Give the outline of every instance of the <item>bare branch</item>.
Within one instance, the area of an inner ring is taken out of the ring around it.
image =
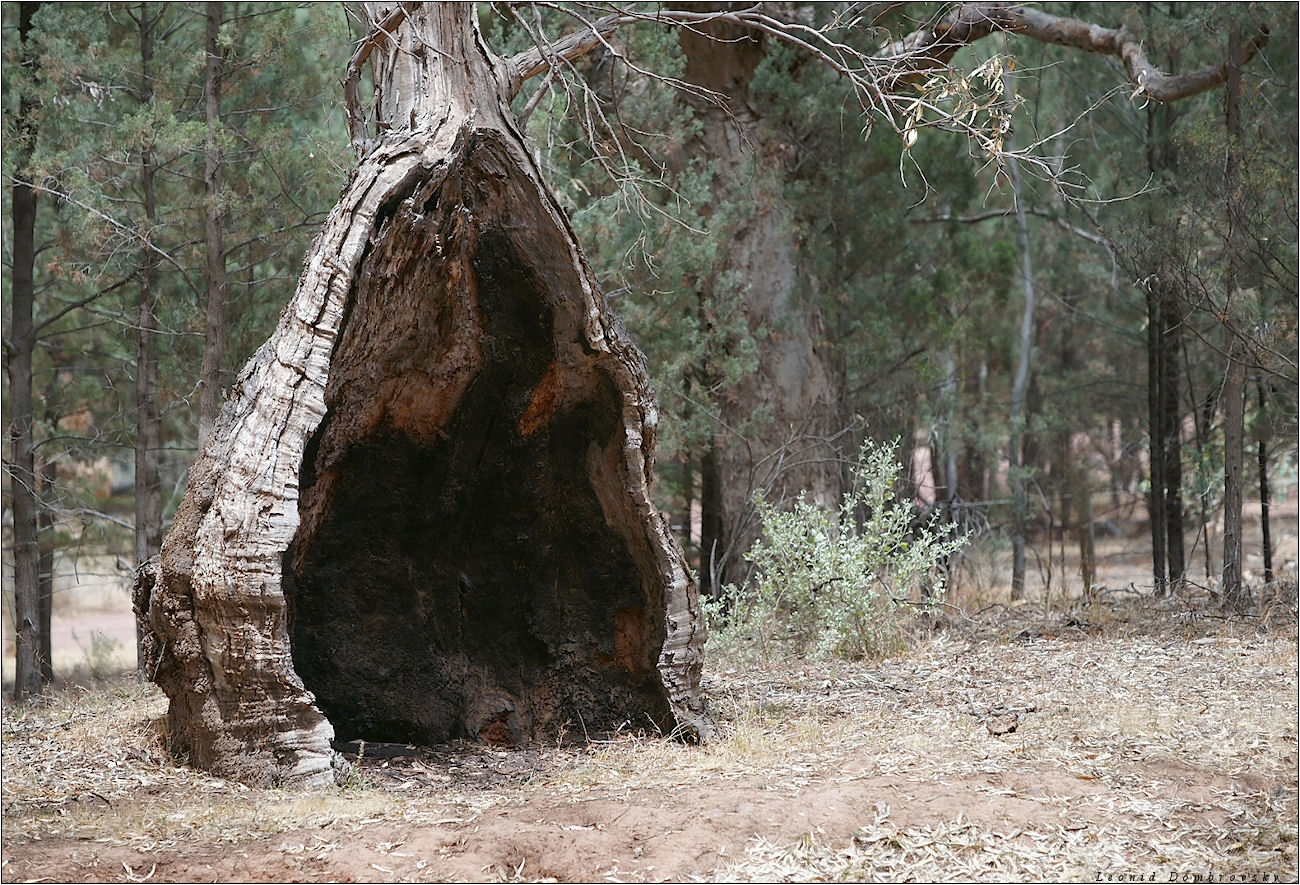
[[[518,116],[518,124],[521,129],[526,129],[528,120],[542,100],[549,91],[556,74],[556,68],[551,68],[544,79],[529,99],[526,105]]]
[[[60,200],[83,210],[105,222],[126,239],[136,241],[147,251],[156,255],[172,266],[179,274],[191,291],[197,294],[201,291],[190,277],[188,271],[182,264],[152,241],[148,234],[123,223],[68,193],[64,193],[45,184],[28,183],[38,192],[48,194]],[[79,307],[96,299],[91,298],[74,306]],[[49,324],[43,322],[42,327]]]
[[[374,24],[370,33],[361,39],[357,49],[348,65],[343,90],[351,140],[359,158],[364,154],[366,141],[366,122],[358,94],[362,68],[372,52],[390,38],[392,33],[405,19],[413,3],[402,3],[382,21]]]
[[[127,277],[100,289],[94,293],[66,305],[55,313],[36,324],[34,328],[34,334],[39,335],[44,330],[72,311],[76,310],[121,287],[134,279],[134,276]]]
[[[572,61],[605,44],[607,37],[620,26],[636,19],[628,16],[613,14],[602,18],[581,29],[545,45],[538,45],[506,60],[513,77],[507,87],[507,95],[512,98],[517,93],[524,82],[533,77],[553,70],[557,59]]]
[[[936,215],[908,219],[912,224],[954,222],[964,224],[971,224],[998,218],[1015,217],[1015,209],[998,209],[978,214],[963,216],[946,212]],[[1026,208],[1027,214],[1045,218],[1064,230],[1086,241],[1104,248],[1108,251],[1113,251],[1111,240],[1094,232],[1076,226],[1055,214],[1041,209]]]
[[[959,5],[933,27],[918,30],[886,48],[882,57],[913,68],[912,76],[946,66],[959,49],[997,32],[1013,33],[1039,41],[1119,57],[1123,62],[1135,89],[1133,96],[1142,95],[1167,104],[1223,85],[1231,65],[1243,65],[1256,55],[1268,39],[1268,31],[1262,27],[1242,45],[1239,56],[1188,74],[1168,76],[1155,68],[1147,57],[1140,40],[1125,27],[1112,29],[1071,18],[1058,17],[1027,6],[1003,3],[970,3]]]
[[[1075,19],[1055,16],[1030,7],[1005,3],[968,3],[959,5],[932,26],[919,29],[871,56],[832,38],[827,30],[779,20],[764,13],[756,6],[749,9],[705,12],[667,9],[641,12],[633,8],[608,7],[615,11],[575,32],[505,60],[512,77],[506,92],[512,98],[526,80],[553,68],[557,59],[572,60],[608,42],[609,35],[621,25],[639,21],[688,27],[709,23],[724,23],[758,32],[800,49],[850,81],[866,108],[887,113],[886,108],[905,100],[894,91],[928,74],[945,69],[958,50],[998,32],[1013,33],[1039,41],[1121,58],[1135,87],[1133,97],[1143,96],[1162,102],[1171,102],[1212,89],[1224,83],[1230,66],[1246,64],[1268,40],[1268,31],[1261,27],[1250,40],[1244,41],[1236,57],[1198,71],[1176,76],[1163,74],[1150,63],[1140,42],[1126,27],[1108,28]]]
[[[683,222],[667,213],[646,195],[646,187],[665,188],[676,197],[666,178],[663,164],[655,161],[653,153],[639,144],[635,136],[646,134],[631,131],[620,121],[616,124],[606,112],[605,103],[593,90],[572,62],[597,46],[635,74],[725,108],[724,97],[705,88],[642,68],[604,37],[605,28],[583,16],[579,10],[546,2],[532,3],[535,14],[539,8],[551,8],[578,21],[582,27],[579,32],[591,35],[595,45],[570,52],[569,56],[552,54],[552,47],[565,41],[549,41],[543,33],[539,15],[532,24],[512,6],[507,9],[533,42],[535,48],[520,55],[531,57],[535,54],[547,61],[547,77],[527,104],[519,119],[522,125],[532,113],[548,89],[559,89],[568,97],[578,125],[591,145],[608,145],[611,154],[596,150],[593,158],[611,180],[618,182],[620,192],[638,215],[648,210],[679,224]],[[658,173],[657,177],[640,174],[637,160],[628,154],[629,146]],[[516,69],[513,61],[505,60],[504,67],[508,72]],[[516,89],[520,82],[513,79],[506,86]]]

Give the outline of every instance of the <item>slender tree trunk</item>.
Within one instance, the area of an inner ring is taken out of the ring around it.
[[[1228,269],[1225,282],[1227,357],[1223,394],[1225,462],[1224,485],[1224,555],[1221,590],[1224,607],[1238,611],[1244,610],[1249,600],[1248,590],[1243,583],[1242,560],[1242,521],[1244,470],[1244,424],[1247,348],[1233,322],[1232,302],[1237,296],[1245,259],[1243,207],[1240,192],[1240,146],[1243,129],[1242,121],[1241,66],[1236,60],[1240,57],[1241,36],[1239,25],[1230,25],[1228,75],[1225,90],[1225,111],[1227,142],[1225,161],[1225,197],[1228,229],[1226,245]]]
[[[36,341],[34,322],[35,298],[35,228],[37,204],[36,192],[27,181],[25,162],[34,146],[36,131],[32,115],[34,107],[25,90],[19,105],[16,146],[24,155],[12,185],[13,261],[11,274],[12,310],[6,331],[12,347],[6,349],[6,367],[10,382],[9,423],[8,431],[12,454],[8,466],[14,523],[15,637],[16,664],[14,698],[20,701],[38,697],[43,693],[41,657],[40,558],[38,539],[39,502],[35,463],[33,365]],[[29,42],[33,18],[40,3],[20,3],[19,37],[25,66],[34,65]]]
[[[723,530],[724,520],[722,497],[722,483],[715,446],[709,443],[701,459],[701,529],[700,570],[702,591],[705,595],[715,599],[719,596],[724,577],[721,573],[721,556],[726,544]]]
[[[942,397],[944,405],[944,415],[941,439],[942,453],[942,481],[945,487],[947,507],[951,515],[960,496],[959,467],[960,435],[958,431],[961,412],[961,388],[956,345],[951,343],[945,356],[945,376],[942,388]]]
[[[1087,478],[1085,469],[1073,470],[1075,480],[1072,484],[1074,488],[1077,539],[1080,551],[1080,573],[1083,585],[1084,598],[1091,600],[1095,597],[1096,573],[1096,555],[1092,493]]]
[[[1160,313],[1162,321],[1159,338],[1160,383],[1158,389],[1163,441],[1161,446],[1164,534],[1168,572],[1166,589],[1175,593],[1179,590],[1186,573],[1182,495],[1182,437],[1183,425],[1180,403],[1177,364],[1184,322],[1179,292],[1171,280],[1162,280],[1159,289],[1163,303]]]
[[[135,401],[136,438],[135,445],[135,541],[137,566],[143,565],[159,552],[162,540],[162,495],[159,465],[161,447],[161,420],[157,399],[158,272],[159,258],[149,247],[157,219],[155,180],[157,171],[152,146],[146,143],[141,152],[140,169],[144,216],[144,236],[137,321],[137,347]],[[162,13],[151,15],[149,4],[142,4],[139,19],[141,75],[140,100],[146,107],[153,102],[152,61],[156,26]],[[137,628],[137,668],[142,677],[146,676],[142,632]]]
[[[941,437],[943,454],[943,482],[946,488],[944,508],[945,521],[955,526],[959,524],[958,508],[961,502],[959,460],[960,443],[958,429],[961,413],[960,404],[961,388],[957,348],[955,342],[950,344],[945,357],[945,377],[942,393],[945,411]],[[956,569],[952,554],[944,556],[945,585],[951,593],[956,590]]]
[[[221,405],[221,365],[226,345],[226,308],[228,293],[227,271],[223,240],[224,215],[220,139],[222,86],[224,74],[224,52],[220,43],[223,9],[223,2],[208,2],[206,6],[205,141],[205,183],[206,203],[205,222],[208,280],[208,298],[205,316],[205,343],[200,374],[199,438],[201,446],[210,434]]]
[[[1163,448],[1164,464],[1163,473],[1164,517],[1166,521],[1165,538],[1168,568],[1168,588],[1174,592],[1179,590],[1186,575],[1184,512],[1182,498],[1182,441],[1183,423],[1180,405],[1177,364],[1183,321],[1178,305],[1178,296],[1174,293],[1162,314],[1168,322],[1162,334],[1162,411],[1164,415],[1163,426],[1166,434]]]
[[[1235,610],[1245,610],[1250,593],[1243,583],[1242,559],[1243,553],[1242,523],[1244,472],[1244,407],[1246,350],[1238,335],[1230,334],[1223,394],[1225,462],[1224,485],[1224,555],[1221,590],[1225,606]]]
[[[676,519],[678,537],[682,539],[682,545],[689,558],[689,552],[693,537],[693,516],[696,503],[695,472],[695,464],[688,452],[682,452],[679,461],[679,482],[680,492],[678,498],[680,506]]]
[[[1262,379],[1256,378],[1256,385],[1260,416],[1260,428],[1257,432],[1257,451],[1259,490],[1261,505],[1262,549],[1265,583],[1271,585],[1275,579],[1272,555],[1270,514],[1270,486],[1268,476],[1268,455],[1267,448],[1269,435],[1266,426],[1267,405],[1265,385]]]
[[[1152,538],[1152,561],[1157,596],[1178,588],[1186,573],[1182,495],[1182,423],[1178,364],[1182,348],[1183,315],[1180,276],[1167,261],[1149,278],[1146,287],[1147,318],[1149,451],[1151,464],[1151,490],[1148,498]],[[1177,155],[1171,132],[1177,111],[1168,104],[1151,103],[1147,110],[1147,158],[1149,174],[1175,194],[1177,189]],[[1157,210],[1149,219],[1154,230],[1161,225]]]
[[[1147,284],[1148,328],[1148,399],[1150,424],[1151,486],[1150,502],[1152,523],[1153,555],[1157,595],[1177,589],[1185,576],[1184,519],[1182,501],[1182,420],[1178,376],[1178,356],[1181,350],[1183,320],[1176,273],[1163,268]]]
[[[1148,377],[1147,383],[1149,432],[1150,489],[1147,497],[1152,545],[1152,563],[1155,593],[1162,596],[1167,590],[1167,558],[1164,469],[1166,462],[1164,447],[1167,440],[1162,403],[1164,371],[1161,331],[1163,327],[1162,303],[1158,290],[1159,282],[1149,282],[1146,293]]]
[[[53,581],[55,545],[51,535],[54,524],[53,512],[47,502],[53,493],[56,474],[54,462],[47,460],[40,469],[40,501],[38,523],[40,533],[38,537],[39,633],[39,650],[42,683],[48,685],[54,678],[52,640]]]
[[[1210,496],[1213,484],[1206,470],[1207,459],[1206,452],[1216,406],[1216,397],[1210,392],[1199,406],[1193,409],[1196,423],[1196,442],[1198,469],[1198,485],[1202,490],[1198,497],[1198,515],[1200,520],[1205,580],[1208,586],[1214,579],[1214,572],[1209,527],[1211,519]],[[1192,375],[1192,368],[1184,346],[1184,369],[1189,400],[1192,404],[1198,402]]]
[[[1011,393],[1010,434],[1008,443],[1009,477],[1013,500],[1012,527],[1013,562],[1011,597],[1013,601],[1023,598],[1026,572],[1026,540],[1028,524],[1028,499],[1025,485],[1022,440],[1025,430],[1025,406],[1029,388],[1035,327],[1036,291],[1027,216],[1023,198],[1023,183],[1018,161],[1010,156],[1009,161],[1016,209],[1017,237],[1021,255],[1021,279],[1024,297],[1018,360]],[[1014,94],[1014,82],[1009,73],[1005,79],[1008,94]],[[1014,151],[1014,143],[1009,139],[1007,148]]]
[[[275,333],[241,371],[198,461],[161,556],[140,573],[134,595],[153,671],[170,698],[170,735],[197,765],[248,781],[320,785],[334,782],[333,736],[428,742],[462,736],[499,744],[630,724],[701,736],[709,726],[698,696],[704,634],[695,584],[648,487],[659,411],[640,355],[612,316],[565,217],[510,117],[508,67],[481,42],[473,4],[433,3],[366,9],[372,29],[353,62],[350,85],[367,55],[374,66],[380,138],[369,142],[363,117],[354,113],[354,136],[364,155],[306,260],[303,275]]]

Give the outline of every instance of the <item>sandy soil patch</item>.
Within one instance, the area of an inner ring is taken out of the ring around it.
[[[724,737],[704,747],[683,746],[653,735],[621,733],[582,743],[500,750],[464,745],[419,749],[373,747],[359,759],[351,785],[315,794],[251,790],[182,767],[164,753],[161,724],[166,701],[154,689],[132,685],[63,693],[47,708],[5,708],[3,728],[3,877],[5,881],[651,881],[964,880],[1097,881],[1097,877],[1239,876],[1238,881],[1297,880],[1297,667],[1295,618],[1226,620],[1205,609],[1170,602],[1158,611],[1082,610],[1053,614],[1025,611],[941,629],[908,656],[879,663],[715,668],[708,692],[724,725]]]

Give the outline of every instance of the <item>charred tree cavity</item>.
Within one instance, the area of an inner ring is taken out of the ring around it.
[[[611,314],[570,226],[508,115],[506,68],[481,42],[472,3],[365,5],[374,28],[349,69],[349,109],[361,159],[304,263],[303,274],[275,332],[241,371],[197,461],[161,554],[140,570],[134,592],[146,673],[168,693],[171,745],[197,766],[248,782],[323,787],[343,771],[330,745],[336,736],[428,742],[461,736],[496,744],[520,743],[570,724],[590,731],[630,724],[700,738],[710,727],[699,694],[705,635],[696,586],[649,489],[659,411],[643,358]],[[354,103],[357,68],[366,55],[375,68],[374,139]]]
[[[630,516],[598,491],[619,486],[623,401],[609,369],[584,339],[581,312],[565,295],[581,288],[574,269],[550,258],[568,253],[557,229],[528,211],[528,195],[513,183],[508,154],[486,137],[476,137],[449,176],[404,200],[362,266],[356,297],[333,359],[324,419],[308,447],[302,471],[301,522],[285,571],[295,667],[340,736],[428,743],[461,736],[500,745],[524,742],[566,722],[575,730],[633,724],[671,730],[675,725],[656,670],[665,631],[653,563],[629,550]]]

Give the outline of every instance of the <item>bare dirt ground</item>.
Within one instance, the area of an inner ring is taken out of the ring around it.
[[[352,784],[316,795],[251,789],[204,776],[166,757],[161,732],[165,701],[156,690],[125,683],[114,688],[66,690],[49,707],[6,708],[3,723],[3,880],[7,881],[727,881],[898,880],[1072,881],[1141,876],[1142,880],[1295,881],[1297,873],[1297,638],[1293,597],[1249,618],[1227,620],[1193,600],[1104,602],[1088,608],[999,610],[969,622],[953,616],[907,656],[875,664],[790,664],[713,670],[707,688],[724,726],[720,739],[699,748],[630,732],[587,742],[504,751],[454,746],[359,758]]]
[[[968,563],[965,595],[936,623],[917,621],[917,645],[905,656],[877,663],[743,665],[711,660],[706,687],[721,724],[719,739],[699,748],[632,732],[506,751],[464,745],[361,755],[349,785],[316,794],[251,789],[190,770],[165,752],[165,699],[155,688],[89,677],[133,657],[133,626],[122,603],[56,611],[56,626],[87,687],[65,686],[46,707],[4,707],[0,749],[0,881],[1134,881],[1297,881],[1297,652],[1294,502],[1274,526],[1278,570],[1289,576],[1247,617],[1226,618],[1205,591],[1161,601],[1140,593],[1146,541],[1139,531],[1101,540],[1098,575],[1107,588],[1088,606],[1062,590],[1079,583],[1073,550],[1039,558],[1028,605],[1008,607],[996,553]],[[105,635],[98,649],[85,643],[96,630]]]

